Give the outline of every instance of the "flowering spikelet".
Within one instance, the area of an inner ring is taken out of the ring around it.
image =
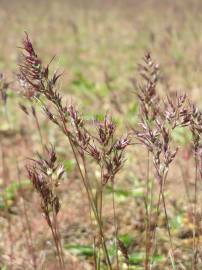
[[[18,76],[20,80],[21,85],[24,89],[25,91],[25,95],[29,97],[32,97],[38,94],[42,86],[42,79],[44,75],[44,71],[43,69],[41,60],[38,57],[29,38],[27,33],[25,33],[25,37],[23,41],[23,48],[22,46],[23,51],[20,58],[19,68],[19,72]]]
[[[159,98],[156,92],[156,87],[158,80],[159,67],[158,64],[154,63],[150,53],[147,53],[144,58],[143,60],[143,64],[139,64],[140,74],[143,80],[139,86],[139,90],[137,94],[138,97],[140,102],[141,108],[141,112],[144,113],[147,119],[150,118],[154,119],[158,112],[159,112],[159,108],[158,104]]]
[[[53,210],[57,213],[59,212],[60,206],[59,199],[56,193],[56,189],[62,176],[64,172],[63,167],[57,164],[56,163],[57,157],[56,159],[56,154],[53,148],[51,150],[47,149],[47,158],[42,158],[40,155],[37,160],[33,160],[33,164],[29,166],[27,166],[28,175],[34,187],[39,194],[41,198],[41,207],[46,217],[48,224],[50,223],[48,216],[49,216],[49,211],[53,211]]]

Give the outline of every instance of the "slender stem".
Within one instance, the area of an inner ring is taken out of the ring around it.
[[[96,240],[94,235],[93,237],[93,254],[94,264],[94,268],[95,270],[99,270],[97,262],[96,246]]]
[[[105,237],[102,229],[102,225],[95,205],[91,188],[89,188],[89,182],[84,176],[80,166],[78,158],[68,131],[65,122],[65,120],[61,111],[59,107],[58,108],[61,119],[63,123],[64,130],[69,142],[74,155],[79,172],[85,188],[87,193],[88,199],[91,206],[99,228],[102,239],[102,243],[104,252],[107,260],[107,264],[108,264],[110,270],[112,270],[112,268],[108,252],[105,241]]]
[[[33,243],[33,241],[32,232],[28,215],[27,210],[25,203],[24,195],[21,189],[22,188],[20,188],[19,192],[22,199],[23,209],[22,209],[24,217],[24,221],[24,222],[23,221],[23,219],[21,219],[22,223],[23,230],[25,234],[25,237],[28,249],[31,255],[32,261],[32,263],[34,270],[37,270],[37,259],[35,249]],[[16,153],[15,154],[16,166],[17,170],[18,182],[21,187],[21,173],[19,166],[18,159]],[[26,225],[23,224],[25,223]]]
[[[94,234],[93,235],[93,243],[94,259],[94,264],[95,270],[99,270],[101,268],[97,268],[96,250],[96,238]],[[88,179],[88,173],[86,167],[86,161],[84,157],[83,156],[82,160],[85,173],[85,178]],[[92,218],[91,207],[89,203],[88,204],[89,210],[89,214],[91,226],[92,231],[94,231],[93,228],[93,222]]]
[[[159,209],[160,207],[161,197],[162,199],[163,205],[165,217],[166,219],[166,224],[169,238],[169,242],[170,242],[172,256],[174,265],[174,269],[175,269],[174,252],[173,244],[172,239],[170,228],[169,224],[167,211],[166,206],[164,191],[164,187],[167,176],[167,171],[161,178],[160,189],[158,201],[157,208],[157,220],[160,213]],[[155,228],[153,235],[152,242],[154,242],[155,235],[156,231],[157,223],[156,221]],[[155,250],[154,248],[153,255],[154,255]]]
[[[100,219],[102,222],[102,215],[103,201],[103,193],[102,182],[100,183],[99,192],[99,211]]]
[[[85,160],[86,159],[82,158],[84,165],[85,174],[86,178],[84,176],[81,169],[76,153],[73,145],[71,140],[68,135],[70,144],[72,148],[77,165],[78,168],[82,179],[87,192],[88,198],[93,211],[95,217],[99,228],[100,234],[102,241],[103,250],[105,254],[109,268],[112,270],[112,268],[108,252],[105,241],[105,236],[103,232],[102,224],[102,220],[101,220],[97,209],[93,198],[92,189],[91,189],[89,181],[87,177],[88,177],[86,169]]]
[[[119,270],[119,263],[118,248],[118,226],[116,212],[115,203],[114,188],[114,179],[112,179],[112,194],[113,210],[113,217],[114,221],[115,237],[115,244],[116,254],[116,258],[117,270]]]
[[[57,235],[56,234],[54,225],[51,220],[48,212],[46,215],[46,218],[49,220],[47,221],[50,227],[52,234],[53,239],[55,244],[56,249],[59,263],[60,268],[63,269],[64,269],[64,268],[61,257],[60,253],[60,249],[58,243]],[[54,221],[54,218],[53,219]]]
[[[98,212],[99,210],[99,217],[102,224],[102,211],[103,197],[102,182],[102,171],[101,173],[101,182],[99,188],[98,186],[99,190],[99,196],[98,194],[99,202],[99,207]],[[99,255],[99,260],[98,265],[100,270],[101,259],[100,261],[100,257]],[[100,252],[100,245],[99,247],[99,254]]]
[[[156,230],[158,223],[158,218],[160,214],[160,210],[161,196],[164,188],[164,184],[166,180],[167,176],[167,173],[166,173],[161,180],[159,193],[158,200],[156,208],[156,221],[154,225],[154,228],[153,233],[151,239],[151,243],[154,243],[155,241],[156,234]],[[154,253],[155,253],[156,248],[154,245],[152,253],[152,258],[154,257]],[[153,265],[153,262],[152,263]]]
[[[174,253],[174,249],[172,239],[171,231],[170,229],[168,217],[166,205],[164,192],[162,192],[162,198],[164,210],[166,220],[166,224],[169,237],[169,238],[171,249],[172,255],[171,253],[173,260],[174,268],[175,270],[175,264]]]
[[[149,165],[150,167],[149,158],[150,158],[149,154],[150,154],[148,150],[147,155],[147,177],[146,194],[145,202],[146,214],[146,236],[145,243],[146,241],[145,248],[145,254],[146,252],[145,261],[145,270],[148,270],[149,268],[149,261],[150,243],[150,222],[151,214],[150,216],[148,210],[149,192]],[[150,206],[150,214],[151,212],[151,204]]]
[[[198,166],[197,155],[197,151],[195,148],[194,162],[195,160],[195,174],[194,191],[194,203],[193,216],[194,214],[193,221],[193,259],[192,264],[193,270],[197,270],[197,252],[198,250],[196,236],[197,218],[197,210],[198,192]],[[198,237],[199,239],[199,236]]]
[[[55,237],[57,244],[58,248],[57,250],[58,250],[61,262],[61,265],[64,270],[64,261],[62,247],[61,243],[61,239],[59,233],[58,227],[57,216],[55,209],[53,207],[53,225]]]
[[[42,148],[43,153],[45,149],[44,148],[43,138],[40,126],[39,122],[36,112],[36,110],[34,114],[33,113],[35,121],[38,132],[39,133],[40,141]]]
[[[88,179],[85,178],[81,169],[77,155],[69,132],[66,125],[66,120],[60,104],[53,100],[52,100],[48,97],[47,97],[55,106],[57,109],[61,119],[63,127],[62,129],[65,134],[67,137],[73,153],[79,173],[81,177],[83,183],[86,190],[87,196],[88,196],[88,200],[92,209],[99,228],[100,234],[102,238],[102,242],[103,250],[105,254],[107,262],[108,265],[110,270],[112,270],[112,268],[108,252],[105,241],[105,237],[102,229],[102,225],[100,220],[99,215],[96,208],[92,192],[91,188],[90,188]],[[39,98],[39,100],[43,105],[43,100],[42,102]]]

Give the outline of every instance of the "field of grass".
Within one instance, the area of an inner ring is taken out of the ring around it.
[[[125,270],[202,270],[202,210],[201,206],[202,192],[201,184],[202,168],[202,143],[201,139],[202,121],[202,2],[198,0],[181,0],[177,1],[161,0],[95,0],[27,1],[23,0],[9,1],[0,0],[0,187],[0,270]],[[57,74],[62,74],[57,80]]]

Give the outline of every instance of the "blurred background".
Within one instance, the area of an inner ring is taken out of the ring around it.
[[[26,175],[25,166],[28,157],[32,157],[41,150],[39,135],[36,131],[36,123],[19,108],[19,104],[31,106],[20,94],[21,90],[16,79],[18,70],[17,66],[25,30],[29,35],[43,63],[48,64],[54,56],[51,66],[52,71],[58,70],[63,73],[59,83],[59,87],[67,104],[75,103],[88,119],[103,119],[106,112],[112,114],[117,124],[120,135],[138,123],[138,103],[134,92],[136,83],[139,81],[138,66],[146,52],[150,52],[160,68],[160,74],[158,90],[162,98],[177,91],[181,94],[185,92],[198,107],[202,107],[202,1],[198,0],[147,0],[143,1],[133,0],[79,0],[38,1],[12,0],[8,1],[0,0],[0,71],[9,85],[6,100],[1,100],[0,117],[1,161],[0,188],[0,269],[28,269],[27,260],[26,236],[22,237],[24,223],[20,220],[24,204],[28,214],[35,247],[37,251],[40,269],[55,269],[53,251],[51,247],[51,238],[40,212],[40,204],[32,189]],[[47,120],[40,107],[35,103],[35,109],[38,116],[44,141],[55,145],[59,158],[64,164],[66,175],[61,188],[62,206],[61,217],[61,229],[70,269],[92,269],[92,251],[89,238],[88,202],[79,190],[80,182],[75,164],[63,135],[52,125]],[[144,253],[143,241],[144,237],[144,203],[143,199],[145,174],[144,163],[147,155],[137,147],[129,151],[125,168],[118,177],[116,197],[121,236],[128,246],[133,257],[132,269],[143,269]],[[175,141],[181,145],[178,158],[169,177],[167,194],[172,228],[175,236],[175,243],[179,253],[178,258],[185,267],[180,269],[189,269],[191,243],[189,241],[189,226],[190,212],[188,191],[192,192],[193,188],[192,178],[193,168],[193,161],[190,157],[190,134],[179,130],[175,135]],[[156,258],[156,269],[170,269],[167,257],[168,244],[163,225],[159,232],[160,246]],[[111,206],[106,204],[106,213],[107,231],[111,230],[110,217],[112,213]],[[11,252],[13,256],[13,268],[9,266]],[[187,170],[182,172],[183,162],[187,162]],[[9,203],[5,207],[2,196],[7,198]],[[19,187],[19,178],[23,184]],[[11,215],[7,216],[8,208]]]

